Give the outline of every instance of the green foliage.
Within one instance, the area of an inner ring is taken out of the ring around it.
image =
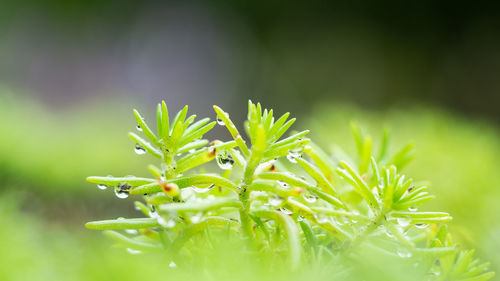
[[[131,173],[138,172],[147,163],[146,159],[122,152],[130,148],[126,138],[122,138],[121,134],[127,130],[128,124],[123,122],[129,116],[128,107],[123,102],[117,101],[102,100],[91,102],[80,107],[72,107],[68,109],[54,108],[48,108],[28,98],[23,98],[23,93],[10,93],[0,86],[0,118],[5,121],[3,125],[4,132],[0,142],[0,178],[3,184],[2,189],[20,189],[25,188],[39,196],[43,196],[45,200],[59,200],[63,197],[95,198],[95,192],[86,188],[81,179],[105,169],[111,173]]]
[[[332,277],[343,278],[360,274],[355,272],[376,256],[381,260],[395,259],[412,264],[415,280],[430,274],[432,280],[487,280],[494,275],[469,252],[461,252],[447,233],[445,223],[451,220],[451,216],[443,212],[417,210],[421,204],[433,199],[425,183],[415,182],[401,173],[402,168],[413,158],[413,145],[408,145],[392,155],[388,153],[388,134],[384,134],[380,148],[375,153],[370,136],[365,136],[356,124],[351,124],[357,150],[355,160],[340,153],[333,158],[305,137],[309,131],[296,132],[285,138],[282,137],[295,121],[287,114],[275,119],[272,110],[263,109],[260,104],[249,102],[247,120],[244,127],[249,141],[245,141],[227,113],[215,105],[218,123],[226,127],[234,140],[225,142],[217,140],[210,142],[202,137],[217,123],[206,118],[195,122],[195,115],[187,117],[187,105],[171,119],[164,101],[157,108],[157,132],[153,132],[138,112],[133,110],[139,127],[147,139],[133,133],[128,134],[136,144],[136,153],[141,154],[146,152],[161,160],[159,166],[150,165],[151,178],[130,176],[120,177],[89,177],[88,181],[104,187],[111,187],[119,198],[142,194],[145,204],[137,200],[135,205],[147,218],[116,219],[86,223],[88,228],[106,230],[105,234],[122,246],[139,251],[163,252],[177,264],[188,264],[203,248],[198,247],[201,239],[203,245],[213,245],[215,237],[225,235],[241,238],[249,255],[257,259],[267,256],[280,256],[286,252],[288,265],[297,271],[302,265],[317,266],[336,264],[338,270]],[[220,169],[210,173],[205,170],[214,168],[209,164],[214,158]],[[129,230],[123,233],[116,230]]]

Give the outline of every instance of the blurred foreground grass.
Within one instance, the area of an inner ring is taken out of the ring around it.
[[[4,120],[2,137],[0,141],[0,177],[2,184],[0,191],[0,250],[0,280],[91,280],[184,279],[188,276],[193,279],[284,280],[308,278],[317,271],[304,270],[291,276],[278,262],[275,267],[264,269],[263,264],[254,264],[230,249],[206,254],[205,258],[211,261],[212,269],[200,268],[185,270],[168,268],[169,260],[160,255],[129,255],[122,249],[111,248],[109,241],[96,232],[84,229],[83,223],[94,218],[91,209],[103,203],[130,209],[131,204],[113,198],[110,192],[103,196],[95,187],[84,182],[85,176],[107,172],[118,175],[133,173],[144,174],[146,158],[133,154],[133,144],[126,138],[126,132],[132,130],[133,118],[130,111],[131,105],[121,102],[101,101],[81,107],[51,112],[33,102],[0,94],[0,117]],[[466,120],[448,113],[420,108],[400,111],[371,112],[348,106],[322,106],[316,108],[310,118],[299,118],[302,122],[296,128],[312,130],[311,137],[335,153],[334,143],[349,151],[354,150],[348,123],[354,119],[377,139],[384,125],[390,126],[392,132],[393,148],[397,149],[409,141],[414,141],[417,152],[416,159],[405,169],[405,173],[417,180],[430,180],[437,199],[430,203],[434,209],[450,212],[454,216],[453,231],[466,246],[476,247],[482,258],[493,262],[493,270],[500,269],[500,223],[497,218],[500,211],[500,191],[497,176],[500,166],[500,138],[497,129],[485,123]],[[55,212],[53,216],[48,216],[44,209],[56,209],[61,205],[69,206]],[[328,279],[330,268],[321,270],[317,278]],[[110,210],[105,215],[100,211],[99,218],[124,213]],[[389,274],[398,280],[403,271]],[[242,268],[238,266],[243,261],[253,265]],[[378,279],[388,280],[382,271]]]

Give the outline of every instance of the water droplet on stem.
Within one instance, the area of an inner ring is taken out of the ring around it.
[[[399,256],[403,258],[409,258],[413,255],[412,254],[408,249],[401,247],[397,249],[397,252],[398,256]]]
[[[226,170],[231,169],[234,165],[235,161],[230,153],[224,151],[216,155],[216,161],[218,165],[221,169]]]
[[[404,217],[399,217],[401,218],[397,218],[397,222],[400,226],[404,227],[408,226],[411,222],[412,221],[408,218]]]
[[[139,250],[137,250],[130,248],[128,248],[126,249],[128,253],[136,255],[134,254],[138,254],[143,253]]]
[[[218,116],[217,115],[216,120],[217,124],[221,126],[225,126],[225,122]]]
[[[315,203],[317,201],[318,197],[314,195],[308,194],[304,194],[304,196],[303,197],[306,202],[311,203]]]
[[[135,146],[134,150],[136,154],[141,155],[146,153],[146,151],[138,142]]]
[[[131,186],[125,183],[121,183],[123,184],[119,184],[114,190],[115,194],[118,198],[123,199],[127,198],[129,195],[129,190],[131,187]]]
[[[215,185],[213,184],[205,188],[200,188],[195,186],[191,186],[192,190],[198,193],[205,193],[209,191],[215,187]]]
[[[289,151],[288,155],[286,156],[288,160],[292,163],[297,163],[296,158],[300,157],[301,156],[300,152],[296,151]]]

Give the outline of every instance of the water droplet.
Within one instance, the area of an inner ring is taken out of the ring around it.
[[[371,191],[372,191],[372,192],[376,198],[377,199],[379,199],[380,195],[378,191],[378,188],[377,187],[373,187]]]
[[[280,210],[281,211],[285,214],[287,215],[291,215],[293,212],[283,207],[281,207]]]
[[[104,184],[99,184],[97,185],[98,189],[103,190],[107,189],[108,186]]]
[[[304,216],[300,215],[297,217],[297,221],[302,221],[306,218]]]
[[[194,149],[191,149],[187,152],[192,153],[196,152],[196,149],[192,148]]]
[[[320,213],[316,213],[314,216],[318,223],[321,224],[329,222],[330,218],[328,215]]]
[[[143,131],[141,126],[138,124],[137,123],[136,129],[139,131]]]
[[[120,183],[114,190],[115,194],[118,198],[123,199],[127,198],[129,195],[129,190],[131,186],[125,183]]]
[[[169,267],[172,268],[176,268],[177,266],[175,262],[173,261],[172,260],[169,264]]]
[[[423,229],[427,227],[428,225],[424,223],[419,223],[414,225],[416,226],[414,227],[421,229]]]
[[[136,143],[134,150],[136,154],[141,155],[146,153],[146,150],[138,143]]]
[[[162,227],[170,229],[174,227],[175,227],[176,223],[174,219],[169,219],[167,220],[160,216],[158,216],[157,219],[157,221]]]
[[[395,238],[395,236],[387,229],[385,229],[385,234],[390,238]]]
[[[280,197],[273,197],[269,199],[269,203],[270,205],[275,207],[279,206],[283,203],[283,199]]]
[[[401,247],[397,249],[397,252],[398,256],[399,256],[403,258],[409,258],[413,255],[412,254],[408,249]]]
[[[289,151],[288,155],[286,156],[288,160],[292,163],[297,163],[296,158],[300,157],[301,156],[300,152],[296,151]]]
[[[413,212],[417,211],[417,207],[416,206],[412,206],[407,209],[412,212]]]
[[[154,205],[150,205],[149,208],[150,208],[149,212],[149,216],[152,218],[157,218],[159,215],[157,211],[156,212],[156,207]]]
[[[134,229],[126,229],[125,232],[129,234],[136,235],[134,234],[138,234],[138,231]]]
[[[277,181],[280,186],[284,188],[289,188],[289,184],[283,181],[278,181],[280,180]]]
[[[217,115],[216,120],[217,124],[221,126],[225,126],[225,122],[218,116]]]
[[[304,194],[304,196],[303,197],[306,202],[311,203],[315,203],[318,199],[318,197],[314,195],[308,194]]]
[[[399,217],[401,218],[397,218],[397,222],[400,226],[405,227],[409,225],[411,221],[409,218],[403,217]]]
[[[231,154],[226,152],[222,152],[216,155],[216,161],[219,167],[224,170],[227,170],[232,168],[235,162]]]
[[[191,186],[192,190],[198,193],[205,193],[209,191],[216,186],[213,184],[205,188],[200,188],[195,186]]]
[[[138,254],[142,253],[141,251],[130,248],[128,248],[126,249],[128,253],[136,255],[134,254]]]
[[[199,223],[202,219],[202,213],[200,212],[195,215],[191,217],[191,222],[194,223]]]

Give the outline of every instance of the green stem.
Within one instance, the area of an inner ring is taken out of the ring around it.
[[[262,153],[258,153],[254,148],[252,148],[250,158],[245,167],[241,184],[240,189],[239,198],[242,204],[242,206],[239,211],[242,228],[242,232],[245,238],[250,239],[253,237],[252,225],[252,221],[249,215],[250,204],[249,199],[250,192],[249,187],[253,181],[255,171],[262,157]]]
[[[353,249],[360,245],[368,235],[374,231],[381,223],[384,220],[385,216],[384,212],[379,212],[379,214],[372,220],[371,221],[365,229],[359,233],[348,243],[347,242],[345,246],[346,251],[348,249]]]

